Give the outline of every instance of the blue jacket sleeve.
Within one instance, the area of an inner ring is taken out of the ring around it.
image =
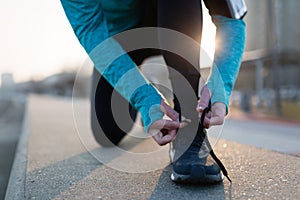
[[[211,92],[211,101],[212,105],[217,102],[221,102],[225,104],[228,110],[229,99],[236,79],[239,71],[245,46],[245,40],[246,36],[245,29],[245,22],[241,19],[233,19],[218,15],[213,15],[212,17],[213,21],[216,26],[217,30],[216,37],[216,49],[211,73],[209,78],[207,82],[207,85]]]
[[[145,129],[148,133],[149,126],[155,121],[163,117],[163,113],[161,112],[160,105],[162,99],[154,87],[148,83],[134,63],[118,43],[112,38],[110,38],[110,33],[108,29],[107,22],[100,2],[92,0],[61,0],[61,2],[67,17],[78,39],[86,51],[93,62],[96,68],[114,88],[117,91],[137,109],[140,111]]]

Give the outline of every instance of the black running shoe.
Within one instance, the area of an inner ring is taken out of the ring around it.
[[[207,133],[199,133],[202,131],[206,132],[205,129],[199,128],[197,133],[191,145],[173,164],[173,170],[171,176],[171,180],[178,183],[201,184],[211,184],[220,182],[223,180],[220,168],[217,164],[207,165],[207,158],[209,154],[207,150],[207,146],[204,146],[205,141],[202,135]],[[203,155],[199,157],[199,153]],[[200,151],[207,151],[202,153]]]
[[[198,127],[197,133],[191,144],[188,148],[178,159],[173,162],[173,171],[171,175],[171,180],[178,183],[203,184],[211,184],[221,182],[223,179],[222,174],[231,182],[231,180],[228,175],[227,171],[221,161],[217,157],[214,152],[208,140],[205,129],[202,125],[204,120],[205,115],[210,111],[210,107],[204,108],[201,118],[201,122]],[[208,158],[209,154],[216,164],[208,165]]]

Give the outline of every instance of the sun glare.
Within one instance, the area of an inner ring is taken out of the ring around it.
[[[202,51],[200,57],[200,68],[209,67],[212,65],[212,61],[214,56],[215,46],[215,39],[216,29],[213,23],[212,23],[210,15],[208,14],[208,10],[205,8],[203,8],[203,30],[201,44]]]

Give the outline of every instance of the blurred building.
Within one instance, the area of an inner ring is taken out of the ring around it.
[[[277,104],[282,100],[291,100],[300,101],[300,81],[299,77],[300,71],[300,27],[298,24],[300,20],[300,0],[289,0],[285,1],[279,0],[246,0],[248,11],[245,20],[247,27],[247,32],[246,51],[244,55],[240,73],[236,83],[236,89],[245,93],[252,93],[258,101],[258,105],[264,99],[274,103],[276,99]]]
[[[280,103],[282,100],[289,101],[300,101],[300,27],[298,24],[300,20],[300,0],[245,0],[248,8],[248,12],[244,19],[246,23],[247,33],[246,47],[239,75],[237,79],[232,97],[234,104],[242,105],[242,98],[246,102],[250,102],[260,107],[263,104],[269,108],[275,105],[280,110]],[[201,73],[204,77],[208,77],[210,68],[202,68]]]
[[[15,90],[22,93],[27,94],[31,93],[42,94],[52,95],[57,96],[61,96],[70,97],[73,95],[76,97],[88,97],[89,95],[89,81],[90,83],[89,77],[81,76],[76,77],[76,73],[74,72],[69,73],[67,72],[63,72],[65,73],[60,73],[49,76],[42,80],[36,81],[29,81],[16,84]],[[76,93],[73,94],[73,87],[76,80]]]
[[[7,90],[12,90],[14,88],[15,84],[14,77],[13,79],[13,74],[9,73],[3,73],[1,76],[1,89],[6,91]]]
[[[273,49],[273,40],[272,36],[277,33],[277,38],[279,47],[281,51],[293,50],[300,51],[300,28],[298,24],[300,19],[300,0],[288,0],[284,1],[280,0],[246,0],[248,12],[245,19],[247,26],[247,36],[246,51],[261,49]],[[272,27],[274,23],[275,27]]]

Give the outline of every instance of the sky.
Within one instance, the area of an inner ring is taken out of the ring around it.
[[[55,0],[1,0],[0,15],[0,74],[5,73],[12,73],[16,82],[32,79],[39,79],[64,70],[71,68],[76,69],[82,65],[86,59],[87,55],[76,38],[69,24],[59,1]],[[209,19],[207,12],[205,11],[204,29],[202,41],[202,46],[212,57],[214,49],[214,41],[215,29]]]

